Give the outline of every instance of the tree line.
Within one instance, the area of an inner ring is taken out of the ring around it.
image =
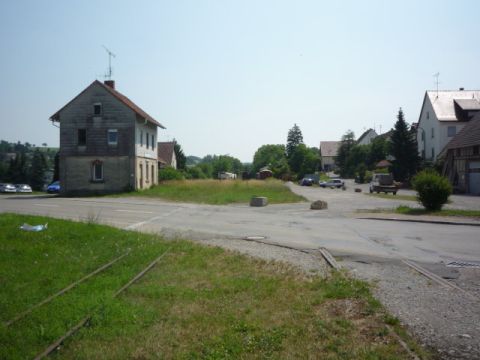
[[[58,162],[58,150],[54,148],[48,148],[46,143],[42,144],[42,148],[37,147],[27,142],[23,143],[19,142],[15,143],[11,143],[1,139],[0,144],[0,182],[7,182],[16,184],[21,183],[29,184],[35,190],[42,190],[45,183],[50,180],[46,174],[50,171],[54,171],[56,157]]]

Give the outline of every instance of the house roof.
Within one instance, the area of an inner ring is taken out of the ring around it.
[[[171,164],[172,162],[174,152],[174,148],[175,142],[158,142],[157,150],[158,154],[158,160],[166,164]]]
[[[382,134],[378,135],[379,138],[384,138],[382,139],[388,140],[390,139],[392,134],[393,134],[393,129],[390,130]]]
[[[320,148],[321,156],[325,157],[333,157],[337,156],[338,150],[340,148],[341,142],[339,141],[323,141],[321,142],[320,143]]]
[[[480,110],[480,90],[460,90],[456,91],[446,90],[440,91],[430,90],[426,92],[425,98],[429,98],[436,116],[439,121],[458,121],[455,110],[455,102],[462,108],[465,110]],[[464,105],[467,108],[463,108]]]
[[[392,165],[391,162],[385,159],[380,161],[376,164],[376,168],[383,168],[388,167]]]
[[[451,149],[467,147],[480,145],[480,112],[462,128],[453,138],[446,146],[446,150]]]
[[[101,82],[97,80],[95,80],[86,88],[79,94],[49,118],[53,121],[59,121],[59,113],[88,89],[92,86],[97,85],[101,86],[105,89],[121,102],[135,112],[136,114],[145,119],[149,122],[163,129],[166,129],[163,125],[158,122],[127,97],[118,91],[109,86],[108,86]]]
[[[371,128],[367,130],[358,138],[357,143],[359,143],[371,132],[373,132],[377,137],[377,133]]]

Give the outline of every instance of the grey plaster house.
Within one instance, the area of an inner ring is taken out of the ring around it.
[[[116,90],[114,80],[108,80],[103,83],[96,79],[83,91],[50,117],[50,121],[59,123],[60,131],[60,174],[61,194],[68,195],[113,193],[133,189],[144,189],[158,183],[157,142],[157,128],[166,128],[125,96]]]

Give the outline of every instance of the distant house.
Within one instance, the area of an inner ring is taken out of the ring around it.
[[[443,173],[451,182],[456,192],[468,193],[478,195],[480,195],[480,112],[462,128],[459,133],[454,136],[439,156],[445,158]]]
[[[480,90],[465,90],[461,88],[457,91],[426,91],[421,110],[417,127],[417,139],[419,155],[425,160],[431,161],[435,161],[440,153],[451,139],[472,119],[474,115],[480,111]]]
[[[321,141],[320,144],[321,168],[322,166],[323,171],[333,171],[336,167],[335,162],[341,143],[340,141]]]
[[[175,142],[171,141],[173,142],[158,142],[157,146],[158,150],[158,159],[159,169],[164,168],[168,166],[172,167],[176,169],[177,167],[177,162],[176,155],[174,150]]]
[[[115,82],[111,80],[103,82],[96,80],[58,111],[49,118],[53,122],[58,122],[60,126],[60,150],[59,161],[61,193],[69,195],[92,193],[105,193],[120,192],[129,189],[145,189],[158,182],[158,172],[156,143],[158,127],[166,128],[133,102],[115,89]]]
[[[369,145],[372,141],[372,140],[378,136],[378,134],[372,129],[368,129],[359,137],[357,141],[357,145]]]

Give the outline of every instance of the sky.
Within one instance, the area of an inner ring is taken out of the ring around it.
[[[338,140],[350,128],[358,138],[369,127],[383,133],[393,127],[399,107],[403,108],[407,122],[417,122],[425,91],[436,88],[434,74],[439,72],[439,89],[480,89],[480,1],[332,1],[230,0],[112,1],[5,1],[0,1],[0,139],[59,146],[59,131],[47,120],[95,79],[103,80],[108,68],[108,56],[103,45],[116,54],[112,61],[115,87],[168,129],[159,131],[159,141],[177,140],[187,155],[228,154],[250,163],[255,152],[263,144],[285,144],[288,131],[295,123],[301,128],[306,146],[318,147],[320,142]]]

